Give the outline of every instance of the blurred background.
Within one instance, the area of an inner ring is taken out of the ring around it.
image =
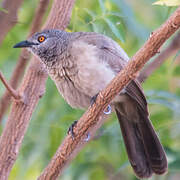
[[[170,0],[166,5],[162,5],[162,1],[144,0],[88,0],[84,1],[80,0],[76,0],[70,24],[66,31],[95,31],[107,35],[119,43],[131,58],[135,53],[144,43],[153,31],[161,25],[174,11],[177,8],[169,5],[176,1]],[[62,98],[59,94],[52,80],[49,78],[46,84],[46,93],[39,102],[37,107],[34,112],[17,160],[10,175],[9,180],[33,180],[37,178],[48,163],[65,136],[69,127],[73,121],[80,118],[84,111],[76,109],[72,109]],[[153,176],[150,180],[176,180],[180,179],[180,90],[180,60],[179,51],[167,59],[161,67],[154,72],[143,84],[143,86],[149,105],[150,118],[163,145],[168,156],[169,170],[167,174],[162,176]],[[137,180],[130,166],[121,134],[118,122],[113,113],[109,120],[102,126],[97,133],[99,134],[98,138],[90,142],[79,154],[65,170],[61,179],[68,180]],[[32,19],[39,1],[34,0],[32,1],[24,1],[18,13],[19,18],[17,23],[7,35],[0,48],[0,69],[8,80],[10,78],[17,61],[20,51],[12,48],[13,45],[22,40],[26,39]],[[0,128],[1,133],[6,122],[10,109],[3,118]],[[0,96],[2,96],[5,89],[0,81]],[[163,49],[167,47],[173,38],[170,38],[162,48]]]

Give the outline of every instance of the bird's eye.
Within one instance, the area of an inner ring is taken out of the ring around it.
[[[38,39],[38,41],[41,43],[45,41],[46,37],[45,39],[45,36],[41,35],[43,36],[39,36]]]

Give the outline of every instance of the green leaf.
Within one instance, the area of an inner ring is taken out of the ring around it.
[[[96,15],[95,14],[94,12],[86,8],[84,8],[84,11],[90,16],[94,19]]]
[[[0,6],[0,11],[4,11],[2,12],[7,13],[9,12],[5,9],[1,7]]]
[[[167,101],[168,100],[160,99],[149,99],[148,102],[150,104],[156,104],[163,105],[168,108],[172,110],[173,110],[173,104]]]
[[[92,24],[93,31],[97,33],[99,33],[99,29],[95,22],[90,23]]]
[[[171,93],[167,91],[159,91],[155,90],[151,90],[147,92],[146,91],[146,95],[154,98],[162,98],[172,100],[179,100],[180,101],[179,97],[175,94]]]
[[[145,26],[141,26],[143,25],[137,21],[134,10],[132,8],[126,0],[112,0],[117,6],[119,9],[119,10],[124,17],[124,22],[129,30],[133,34],[137,37],[142,40],[146,40],[146,39],[150,32],[149,31]]]
[[[115,16],[120,18],[124,18],[126,16],[124,16],[118,12],[109,12],[105,14],[108,15]]]
[[[156,91],[152,90],[152,91],[147,92],[146,96],[147,95],[149,96],[148,101],[149,103],[154,104],[160,104],[170,109],[174,112],[178,114],[179,114],[180,103],[180,99],[176,94],[170,93],[166,91]]]
[[[180,168],[180,159],[178,159],[174,160],[171,164],[170,162],[169,167],[171,170],[178,171]]]
[[[123,42],[124,42],[124,38],[123,37],[119,32],[117,28],[109,19],[105,18],[104,19],[104,20],[107,24],[113,33],[117,38]]]
[[[176,66],[178,67],[175,67],[173,74],[173,75],[178,76],[180,76],[180,66]]]
[[[99,4],[102,11],[104,14],[106,12],[106,8],[105,8],[103,0],[99,0]]]
[[[179,6],[180,4],[180,0],[160,0],[152,4],[155,5],[159,5],[164,6],[162,5],[169,6]]]

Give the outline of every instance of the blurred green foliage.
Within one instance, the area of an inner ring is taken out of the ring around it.
[[[71,22],[67,29],[69,31],[93,31],[102,33],[112,38],[116,41],[123,47],[130,57],[140,48],[147,39],[152,31],[159,27],[175,9],[164,6],[156,6],[151,4],[156,1],[148,0],[139,0],[135,1],[131,0],[85,0],[87,1],[77,0],[73,10]],[[9,179],[12,180],[31,180],[36,179],[43,169],[48,163],[66,134],[68,128],[74,120],[79,119],[83,113],[83,110],[72,109],[62,98],[59,94],[53,82],[49,78],[46,84],[46,93],[39,103],[33,114],[31,122],[23,142],[20,153],[11,173]],[[164,146],[168,156],[169,166],[169,173],[160,177],[154,176],[150,179],[170,180],[176,176],[180,178],[180,123],[179,119],[180,115],[180,97],[179,82],[180,69],[176,61],[177,55],[168,59],[143,85],[149,104],[150,117],[161,140]],[[128,161],[119,126],[114,114],[111,117],[98,132],[100,136],[99,138],[90,142],[78,155],[64,172],[61,179],[66,180],[103,180],[107,179],[116,180],[120,179],[125,180],[133,180],[138,179],[134,176]],[[14,44],[26,38],[38,1],[25,1],[19,11],[19,20],[17,24],[8,34],[0,48],[0,68],[8,80],[17,62],[20,51],[11,48]],[[4,88],[1,83],[0,88],[0,95],[4,93]],[[2,121],[4,126],[8,116],[8,112]],[[165,44],[168,45],[169,41]]]
[[[152,4],[157,5],[161,5],[172,6],[176,6],[180,5],[180,0],[159,0],[156,2]]]

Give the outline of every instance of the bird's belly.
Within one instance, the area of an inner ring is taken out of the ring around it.
[[[91,97],[90,97],[85,94],[81,92],[74,86],[74,82],[67,76],[59,76],[61,75],[52,69],[48,71],[51,78],[54,81],[59,92],[62,96],[67,102],[71,107],[83,109],[88,107],[90,105],[90,101]]]
[[[64,81],[63,83],[56,83],[56,85],[58,89],[58,90],[63,97],[71,107],[83,109],[88,107],[90,104],[90,100],[91,98],[85,94],[81,92],[75,87],[74,86],[72,82],[68,81]]]
[[[106,63],[101,63],[98,62],[94,63],[88,63],[83,65],[83,67],[79,68],[77,76],[74,79],[74,83],[77,88],[82,92],[91,97],[92,97],[98,93],[107,86],[108,83],[114,78],[115,74],[111,69]]]

